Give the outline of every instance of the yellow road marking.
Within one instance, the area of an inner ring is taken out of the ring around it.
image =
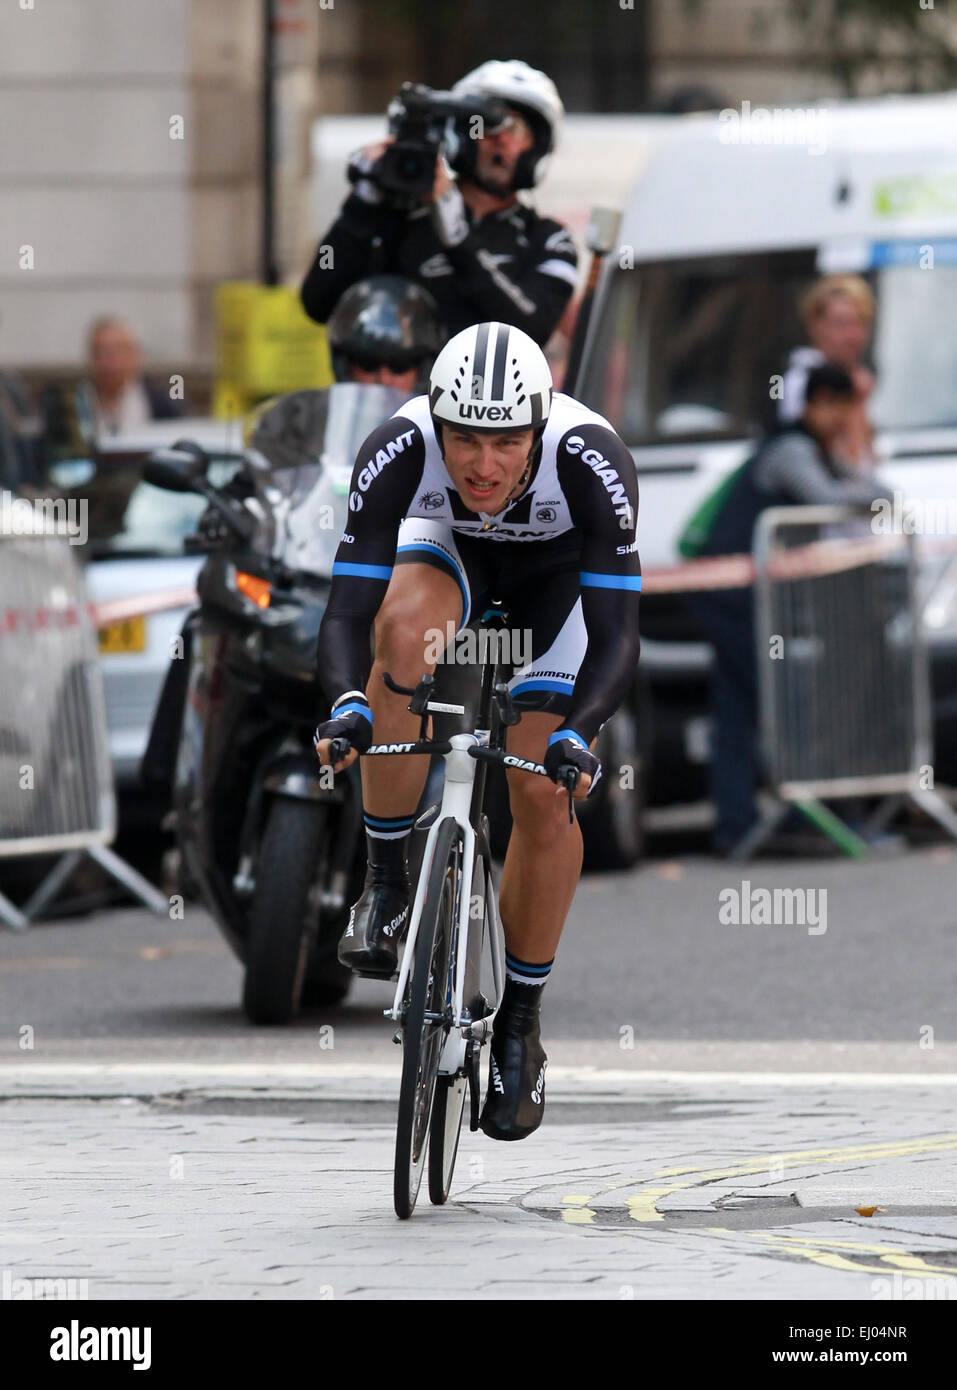
[[[617,1184],[609,1192],[637,1185],[641,1190],[626,1199],[632,1219],[640,1222],[663,1221],[664,1217],[657,1209],[657,1201],[677,1191],[692,1189],[707,1183],[767,1172],[773,1167],[782,1169],[804,1167],[811,1163],[832,1164],[945,1151],[957,1148],[957,1135],[948,1135],[937,1139],[913,1139],[894,1142],[888,1141],[866,1145],[857,1144],[843,1149],[833,1148],[801,1150],[783,1154],[765,1155],[745,1159],[725,1169],[692,1168],[684,1170],[689,1176],[683,1181],[677,1181],[665,1186],[647,1186],[648,1180],[636,1179]],[[676,1175],[676,1170],[658,1170],[653,1177]]]
[[[887,1273],[888,1267],[906,1269],[922,1277],[953,1276],[953,1268],[932,1264],[920,1257],[909,1255],[890,1246],[875,1246],[857,1242],[811,1238],[758,1232],[740,1232],[750,1238],[792,1251],[800,1257],[835,1268],[848,1269],[858,1272]],[[881,1263],[867,1265],[847,1259],[834,1252],[838,1250],[877,1256]]]
[[[562,1203],[567,1205],[562,1212],[562,1220],[569,1224],[593,1224],[596,1213],[586,1205],[590,1199],[588,1195],[567,1195],[562,1198]]]

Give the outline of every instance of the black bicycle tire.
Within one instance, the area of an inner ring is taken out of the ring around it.
[[[430,1126],[428,1162],[429,1196],[433,1205],[444,1205],[448,1198],[455,1167],[465,1106],[469,1099],[468,1078],[439,1078]],[[475,850],[483,865],[483,878],[486,888],[493,883],[491,869],[491,856],[488,841],[488,821],[483,811],[476,833]],[[460,1103],[455,1101],[458,1110],[457,1121],[453,1116],[451,1131],[453,1141],[446,1168],[446,1146],[451,1135],[446,1122],[453,1084],[460,1079],[464,1087]],[[483,911],[478,951],[480,961],[485,948],[488,926],[487,913]],[[470,911],[469,941],[476,924],[471,919]]]
[[[435,976],[433,965],[451,854],[460,834],[457,821],[447,816],[438,831],[415,948],[408,1008],[403,1024],[403,1061],[397,1121],[393,1195],[396,1214],[401,1219],[408,1219],[413,1213],[426,1162],[431,1116],[437,1081],[437,1067],[442,1047],[435,1049],[435,1073],[425,1082],[429,1092],[426,1118],[416,1165],[414,1148],[418,1097],[425,1039],[425,1017]],[[444,1003],[450,944],[449,940],[440,949],[438,977],[441,981],[441,998]],[[418,1169],[413,1191],[413,1165]]]
[[[428,1188],[430,1200],[434,1205],[443,1205],[448,1199],[455,1167],[465,1106],[468,1096],[468,1080],[461,1077],[440,1077],[437,1084],[430,1125],[428,1160]],[[461,1083],[461,1096],[452,1096],[456,1083]],[[453,1108],[451,1115],[448,1108],[451,1101]],[[451,1141],[451,1152],[446,1148]]]

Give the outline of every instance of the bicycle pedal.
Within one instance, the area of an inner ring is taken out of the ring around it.
[[[392,1042],[397,1045],[401,1045],[403,1038],[403,1034],[401,1029],[397,1029],[392,1038]]]

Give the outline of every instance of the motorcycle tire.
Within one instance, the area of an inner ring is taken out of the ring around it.
[[[322,839],[326,831],[328,808],[321,803],[276,798],[269,809],[259,851],[256,885],[248,914],[249,924],[245,956],[246,970],[242,1008],[251,1022],[262,1026],[288,1023],[297,1015],[301,1003],[310,946],[308,927],[309,898]]]

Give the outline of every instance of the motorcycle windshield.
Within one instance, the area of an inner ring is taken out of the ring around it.
[[[409,393],[376,384],[338,383],[326,389],[301,391],[281,398],[262,412],[249,442],[269,467],[257,472],[257,491],[272,524],[269,528],[272,557],[289,568],[329,579],[339,542],[347,522],[350,479],[360,447],[371,431],[391,416],[409,399]]]

